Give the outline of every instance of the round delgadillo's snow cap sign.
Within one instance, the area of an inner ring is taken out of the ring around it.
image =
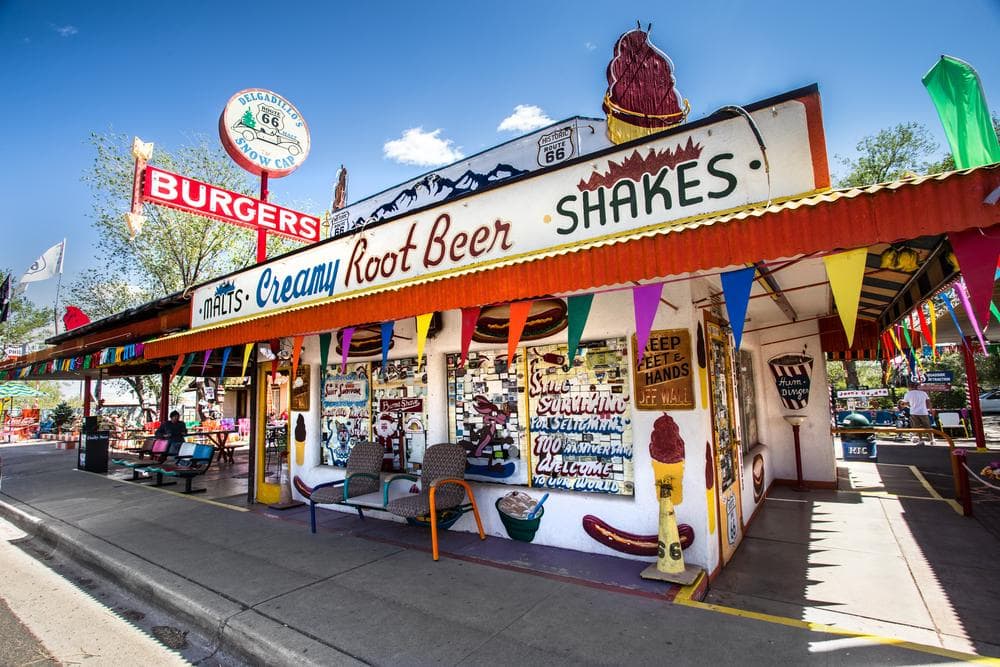
[[[228,153],[242,168],[259,175],[265,172],[272,177],[286,176],[297,168],[307,157],[310,147],[310,137],[307,125],[298,110],[282,96],[265,89],[251,88],[236,93],[227,103],[219,119],[220,140]]]

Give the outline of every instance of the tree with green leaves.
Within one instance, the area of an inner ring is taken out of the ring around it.
[[[251,109],[246,109],[243,115],[241,120],[243,124],[252,129],[256,127],[256,122],[250,110]]]
[[[58,433],[67,424],[73,420],[74,414],[74,410],[67,402],[63,401],[56,405],[53,409],[50,415],[54,426]]]
[[[16,281],[10,271],[4,271],[2,276],[11,275],[11,293],[16,294],[11,300],[8,320],[0,325],[0,341],[5,345],[18,345],[28,343],[37,342],[43,339],[51,329],[52,321],[52,310],[45,308],[41,308],[37,306],[22,294],[17,294]]]
[[[839,160],[849,171],[837,181],[837,187],[862,187],[896,180],[908,173],[919,174],[925,173],[932,163],[928,161],[939,148],[931,137],[926,127],[917,122],[909,122],[883,129],[874,135],[863,137],[856,146],[858,156],[852,161],[839,156]]]

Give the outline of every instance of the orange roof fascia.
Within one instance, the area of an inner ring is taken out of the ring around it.
[[[709,220],[678,231],[666,226],[663,232],[503,267],[358,297],[290,310],[251,320],[149,342],[143,351],[147,358],[169,357],[188,352],[290,336],[322,332],[358,324],[402,319],[424,313],[537,297],[548,294],[572,292],[779,258],[866,246],[978,227],[989,227],[1000,223],[1000,207],[985,205],[982,200],[1000,184],[1000,165],[862,190],[821,194],[765,210]]]

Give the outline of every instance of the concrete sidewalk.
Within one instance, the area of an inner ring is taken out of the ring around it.
[[[908,664],[962,660],[968,656],[930,647],[896,645],[894,640],[811,631],[805,627],[760,620],[728,610],[671,604],[664,599],[579,585],[570,582],[445,556],[436,564],[424,550],[340,533],[311,534],[304,525],[73,470],[76,453],[54,450],[51,445],[1,447],[3,474],[0,512],[23,527],[203,631],[214,633],[224,648],[259,664],[503,664],[768,663]]]

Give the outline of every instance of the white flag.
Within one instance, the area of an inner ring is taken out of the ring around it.
[[[21,284],[48,279],[62,273],[63,265],[63,257],[65,242],[65,238],[64,241],[51,247],[36,260],[29,268],[22,277],[20,281]]]

